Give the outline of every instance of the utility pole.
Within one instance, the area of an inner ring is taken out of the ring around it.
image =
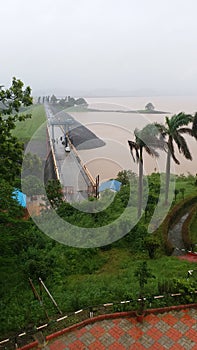
[[[95,192],[95,197],[98,198],[99,198],[99,175],[97,175],[96,179]]]
[[[50,298],[60,314],[62,314],[62,312],[59,308],[56,302],[51,294],[44,283],[40,277],[39,278],[40,284],[42,285]]]
[[[40,303],[40,304],[43,309],[48,320],[50,320],[50,319],[46,310],[44,306],[41,298],[34,285],[31,279],[29,277],[29,282],[32,289],[33,293],[35,297]]]

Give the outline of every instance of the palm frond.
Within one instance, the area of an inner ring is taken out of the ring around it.
[[[153,148],[146,145],[144,147],[146,151],[150,156],[158,158],[159,157],[159,153]]]
[[[176,130],[173,135],[173,139],[177,146],[180,153],[181,147],[181,140],[179,136],[180,136],[178,132]]]
[[[134,162],[137,161],[138,163],[139,159],[139,145],[135,142],[128,140],[128,142],[130,149],[131,154]],[[135,152],[135,157],[134,155]]]
[[[164,138],[167,136],[168,132],[167,128],[164,126],[166,125],[160,124],[156,122],[155,124],[154,122],[154,124],[157,129],[159,134]]]
[[[171,129],[171,124],[173,121],[174,116],[173,116],[170,118],[166,116],[165,119],[165,120],[167,127],[168,132],[169,134],[169,130]]]
[[[147,124],[144,128],[140,130],[136,128],[134,131],[135,138],[135,142],[133,141],[128,141],[128,142],[133,160],[139,162],[140,158],[140,151],[144,148],[147,153],[152,156],[159,157],[159,153],[155,150],[158,149],[166,151],[166,141],[165,141],[163,136],[161,136],[160,131],[164,130],[163,131],[165,135],[167,134],[167,130],[164,125],[158,124]]]
[[[178,133],[182,134],[186,134],[185,133],[190,135],[193,136],[193,130],[190,128],[180,128],[179,130],[178,128]]]
[[[140,130],[136,128],[134,131],[135,139],[136,143],[138,146],[139,148],[140,146],[143,147],[144,145],[144,143],[141,134],[142,136],[142,130],[144,129]]]
[[[193,135],[195,138],[196,140],[197,138],[197,111],[194,116],[192,128]]]
[[[158,154],[159,153],[155,151],[156,149],[165,150],[166,146],[166,142],[162,136],[160,134],[158,128],[154,125],[149,124],[147,128],[142,129],[140,136],[143,143],[143,147],[146,149],[147,153],[151,155],[151,154],[157,156]]]
[[[184,112],[181,112],[177,114],[172,116],[171,121],[171,126],[173,130],[176,130],[181,127],[184,126],[188,125],[189,123],[193,121],[193,116],[189,114],[185,114]]]
[[[183,136],[178,133],[177,133],[175,141],[176,142],[179,149],[180,153],[184,153],[183,154],[186,159],[192,160],[192,157],[186,142]]]

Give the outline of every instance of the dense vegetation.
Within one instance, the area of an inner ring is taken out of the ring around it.
[[[191,267],[191,263],[166,256],[163,244],[163,238],[159,229],[150,235],[147,230],[151,217],[160,195],[161,184],[165,181],[165,174],[160,175],[156,173],[143,178],[143,189],[144,203],[140,209],[145,209],[140,220],[123,238],[98,248],[73,248],[59,243],[43,234],[31,219],[26,216],[23,210],[12,195],[14,186],[18,182],[17,173],[21,165],[14,156],[11,160],[17,171],[7,182],[6,174],[9,170],[9,166],[1,173],[0,186],[0,244],[1,248],[0,269],[0,280],[1,312],[0,316],[1,332],[1,338],[12,332],[16,332],[23,328],[27,328],[46,320],[46,316],[39,302],[35,298],[29,283],[29,277],[39,291],[38,280],[41,276],[63,312],[67,313],[86,306],[126,299],[137,298],[140,294],[139,287],[143,287],[143,294],[150,295],[164,292],[184,290],[188,292],[193,288],[197,287],[196,280],[186,281],[188,271]],[[124,171],[119,173],[117,179],[122,182],[121,190],[115,195],[107,191],[98,201],[93,198],[75,208],[62,200],[60,185],[56,182],[49,182],[46,188],[48,195],[43,215],[50,214],[49,202],[62,219],[81,227],[99,227],[112,222],[122,214],[127,207],[133,207],[133,214],[137,216],[138,189],[137,191],[138,176],[131,172]],[[176,177],[176,187],[172,206],[197,193],[197,184],[196,177],[190,175]],[[35,125],[39,125],[44,121],[42,105],[31,109],[35,123],[28,119],[25,122],[25,135],[20,134],[20,138],[25,142],[33,135]],[[14,142],[18,142],[12,132],[18,122],[18,133],[23,119],[16,113],[15,118],[10,125],[9,137],[3,139],[3,144],[10,145]],[[31,103],[30,90],[26,90],[25,96],[23,96],[21,83],[15,87],[15,92],[20,91],[15,100],[21,101],[25,106]],[[47,310],[49,317],[54,318],[56,311],[48,297],[43,293],[44,304]],[[31,175],[31,162],[36,162],[39,171],[39,159],[26,156],[27,169]],[[126,229],[131,217],[128,217],[116,227],[117,232]],[[2,116],[0,134],[3,138],[6,125]],[[139,265],[150,275],[142,276],[140,268],[135,269]],[[191,224],[191,235],[196,224],[196,216]],[[84,212],[92,203],[94,208],[92,212]],[[19,107],[17,103],[13,107],[18,113]],[[4,146],[4,158],[9,158]],[[109,231],[108,234],[112,235],[117,233]],[[22,153],[22,144],[19,149]],[[14,111],[9,110],[8,115]],[[164,189],[163,200],[165,195]]]
[[[23,83],[15,78],[13,78],[12,83],[10,89],[4,89],[2,85],[0,88],[0,153],[0,176],[10,182],[13,182],[16,176],[20,174],[21,166],[23,158],[23,144],[11,133],[15,128],[16,122],[21,122],[29,118],[31,116],[27,113],[18,114],[19,110],[28,106],[32,104],[32,99],[30,95],[31,91],[29,87],[23,89]]]
[[[2,249],[0,270],[1,290],[1,311],[0,321],[3,330],[2,334],[6,334],[10,331],[16,331],[30,324],[39,323],[46,317],[38,301],[35,299],[29,284],[28,277],[32,280],[38,290],[38,278],[41,277],[55,298],[63,312],[68,312],[90,305],[131,298],[136,298],[139,292],[138,282],[134,277],[135,266],[141,261],[147,261],[148,265],[156,278],[149,281],[145,288],[145,293],[152,294],[158,294],[164,281],[185,280],[189,269],[191,269],[191,264],[173,257],[166,257],[163,248],[161,236],[153,235],[151,241],[147,229],[149,218],[142,217],[140,221],[124,238],[107,246],[89,249],[75,248],[65,246],[49,238],[40,231],[31,220],[16,219],[16,208],[20,216],[20,207],[13,199],[14,211],[12,206],[9,212],[1,216],[0,232],[1,230],[0,243]],[[66,203],[59,203],[57,209],[60,215],[70,222],[88,226],[98,226],[100,222],[105,223],[115,219],[113,215],[118,216],[124,208],[129,189],[126,183],[117,194],[112,205],[102,212],[94,214],[84,213],[72,207]],[[197,188],[195,184],[195,177],[189,176],[182,176],[177,178],[177,189],[185,188],[184,197],[197,192]],[[158,180],[158,174],[153,174],[149,177],[149,182],[156,185],[151,187],[151,196],[155,198],[159,195],[155,191]],[[44,301],[50,317],[54,317],[56,312],[50,300],[45,296]],[[178,195],[174,204],[182,200],[182,195]],[[107,193],[102,200],[106,200],[105,196],[112,195]],[[154,255],[148,254],[154,250]],[[136,181],[135,175],[132,181]],[[119,179],[124,175],[120,174]]]

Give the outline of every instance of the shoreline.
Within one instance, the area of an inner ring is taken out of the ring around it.
[[[84,111],[89,112],[108,112],[123,113],[127,113],[144,114],[171,114],[171,112],[159,111],[155,110],[151,111],[143,110],[127,110],[129,111],[121,110],[106,110],[98,109],[86,108],[88,109],[84,109]]]
[[[105,146],[106,144],[103,140],[98,137],[95,133],[90,130],[85,126],[74,118],[67,110],[58,110],[53,106],[51,106],[55,118],[59,119],[60,124],[62,119],[62,124],[64,131],[65,134],[68,133],[70,139],[74,146],[77,150],[85,150],[94,149]],[[84,111],[86,110],[85,108]]]

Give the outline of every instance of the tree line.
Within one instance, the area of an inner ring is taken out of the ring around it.
[[[86,106],[88,105],[86,100],[83,98],[82,97],[78,98],[74,99],[76,98],[70,96],[66,96],[62,98],[57,98],[54,94],[50,97],[51,96],[39,96],[37,100],[38,105],[39,104],[47,102],[55,106],[58,105],[62,107],[67,108],[81,105]]]

